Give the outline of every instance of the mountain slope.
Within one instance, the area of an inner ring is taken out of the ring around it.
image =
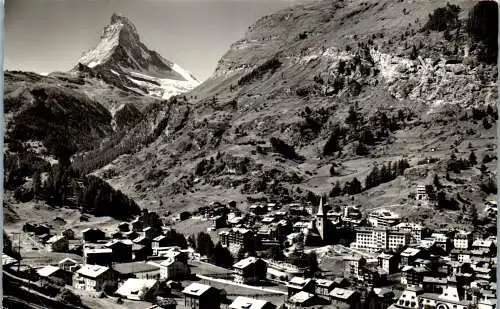
[[[156,52],[148,49],[140,40],[136,27],[125,17],[113,13],[110,23],[104,29],[99,42],[96,47],[88,51],[79,59],[78,64],[73,70],[84,72],[92,76],[96,76],[120,88],[164,99],[191,90],[200,83],[191,73],[186,71],[176,64],[164,58]]]
[[[443,9],[454,18],[444,21],[444,30],[432,20],[442,3],[434,2],[424,6],[412,1],[390,1],[366,2],[352,1],[327,1],[298,6],[264,17],[251,26],[243,39],[235,43],[223,57],[212,77],[182,98],[178,98],[148,114],[127,136],[113,142],[121,147],[128,140],[140,140],[133,152],[113,149],[108,152],[93,151],[81,161],[112,162],[94,173],[108,181],[115,188],[127,193],[145,207],[168,205],[168,210],[192,209],[212,201],[232,199],[243,203],[260,198],[282,201],[314,199],[314,194],[330,194],[334,203],[359,203],[368,208],[394,204],[412,205],[411,194],[418,183],[430,183],[435,173],[444,185],[441,189],[449,199],[457,201],[460,211],[430,208],[416,212],[403,208],[407,215],[416,216],[430,226],[441,218],[447,218],[448,222],[463,223],[469,220],[474,208],[487,198],[490,191],[481,189],[494,175],[496,106],[496,67],[480,58],[484,45],[472,36],[469,15],[476,3],[472,1],[454,1]],[[388,182],[367,187],[366,179],[375,166],[407,160],[411,168],[392,168]],[[481,162],[466,167],[462,163],[473,149]],[[339,182],[340,193],[333,190]]]

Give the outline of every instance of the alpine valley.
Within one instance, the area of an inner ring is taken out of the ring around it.
[[[315,205],[321,195],[333,205],[360,204],[363,212],[378,207],[391,205],[405,217],[434,227],[450,227],[456,224],[480,224],[486,229],[496,228],[496,221],[488,215],[483,205],[496,194],[497,48],[498,18],[496,1],[434,1],[394,0],[367,1],[351,0],[329,0],[295,6],[261,18],[249,27],[244,37],[231,45],[210,78],[201,84],[192,74],[147,48],[140,40],[137,29],[128,18],[114,14],[96,47],[86,52],[69,72],[54,72],[44,76],[29,72],[5,71],[5,148],[4,152],[5,184],[4,210],[6,227],[21,225],[26,219],[50,222],[52,216],[88,213],[96,217],[108,216],[118,220],[132,218],[143,208],[153,209],[162,214],[175,214],[217,201],[246,205],[258,201],[279,202],[310,201]],[[437,207],[413,207],[417,185],[432,186],[440,199]]]

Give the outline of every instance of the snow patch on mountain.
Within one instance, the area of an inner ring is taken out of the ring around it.
[[[178,65],[174,63],[173,66],[173,70],[177,72],[184,78],[189,82],[198,83],[199,85],[199,81],[195,78],[194,78],[193,74],[185,70]]]
[[[187,79],[185,81],[169,79],[164,79],[152,77],[147,75],[136,72],[131,72],[130,74],[132,77],[126,77],[131,81],[138,85],[147,89],[149,95],[157,97],[161,97],[163,99],[167,99],[173,96],[189,91],[193,89],[201,83],[193,77],[190,73],[184,70],[176,64],[174,64],[173,69]],[[143,79],[140,80],[133,78],[133,76]],[[151,81],[151,83],[146,81],[145,80]],[[156,85],[159,84],[160,86]]]
[[[123,23],[119,22],[119,23],[112,24],[106,27],[104,30],[100,41],[96,47],[88,51],[80,58],[79,62],[91,68],[103,63],[111,57],[115,49],[119,44],[119,38],[120,32],[123,27]]]

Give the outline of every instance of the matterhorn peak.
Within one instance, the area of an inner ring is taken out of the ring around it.
[[[119,13],[113,12],[112,16],[111,17],[111,23],[115,23],[119,22],[130,23],[130,20],[121,14]]]
[[[129,19],[121,15],[113,13],[110,24],[105,27],[100,38],[101,40],[96,47],[90,50],[83,55],[79,62],[91,68],[108,62],[116,52],[120,45],[128,49],[136,49],[141,47],[140,39],[135,26]]]
[[[114,13],[111,15],[110,25],[118,24],[122,26],[124,28],[126,28],[132,32],[138,35],[137,30],[134,24],[126,17],[120,14]]]
[[[125,16],[113,12],[109,23],[104,29],[96,47],[84,53],[75,69],[79,71],[94,71],[93,75],[98,76],[122,88],[126,88],[135,92],[140,91],[164,98],[190,90],[200,83],[197,79],[174,63],[164,58],[156,52],[149,49],[142,43],[135,25]]]

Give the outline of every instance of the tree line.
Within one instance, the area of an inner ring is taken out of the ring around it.
[[[377,186],[383,183],[389,182],[401,175],[403,175],[405,170],[411,166],[406,159],[403,159],[383,164],[380,168],[375,165],[365,180],[365,184],[364,188],[362,184],[355,176],[351,181],[347,181],[343,188],[338,180],[329,193],[329,197],[335,197],[343,195],[353,195],[358,194],[364,191]]]

